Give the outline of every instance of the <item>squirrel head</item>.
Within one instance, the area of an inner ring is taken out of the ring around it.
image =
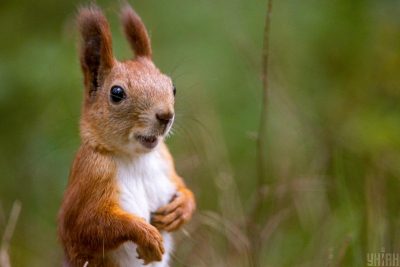
[[[174,104],[175,88],[170,78],[161,72],[152,61],[152,53],[150,40],[146,29],[141,19],[129,5],[122,7],[121,18],[125,34],[135,54],[132,60],[119,61],[113,57],[111,34],[107,20],[100,9],[94,5],[80,9],[78,15],[78,25],[81,33],[80,62],[83,73],[85,86],[83,110],[81,120],[81,134],[83,141],[99,149],[115,153],[140,153],[150,151],[155,148],[170,130],[174,117]]]

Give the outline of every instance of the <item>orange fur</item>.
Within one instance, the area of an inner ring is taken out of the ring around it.
[[[104,264],[111,261],[104,253],[119,246],[122,242],[131,241],[146,246],[156,246],[157,252],[156,258],[160,259],[163,251],[161,242],[162,238],[154,228],[143,220],[121,210],[116,200],[117,189],[115,183],[115,165],[110,154],[104,154],[84,143],[78,152],[73,165],[68,186],[60,212],[59,236],[64,246],[67,259],[72,266],[83,266],[86,261],[90,262],[92,266],[109,266]]]
[[[85,95],[80,127],[82,143],[73,163],[68,184],[59,213],[58,236],[63,245],[68,266],[83,266],[87,260],[90,266],[117,266],[108,253],[127,241],[134,241],[138,246],[138,254],[146,263],[160,260],[164,251],[160,230],[174,231],[191,218],[195,205],[193,193],[186,187],[182,179],[176,174],[172,157],[161,137],[166,128],[158,123],[154,115],[160,112],[173,114],[174,98],[172,94],[172,81],[157,69],[151,60],[151,48],[147,32],[139,16],[128,6],[124,8],[122,17],[127,37],[138,57],[134,60],[119,62],[112,55],[111,35],[107,21],[99,8],[93,6],[79,10],[78,22],[82,38],[80,59],[84,77]],[[138,155],[147,151],[140,146],[130,147],[132,132],[150,132],[160,139],[159,149],[163,151],[164,159],[170,163],[171,171],[170,176],[180,194],[166,206],[159,209],[153,225],[134,215],[126,212],[118,204],[119,191],[116,181],[117,169],[115,157]],[[110,103],[110,88],[116,84],[125,88],[127,96],[123,103],[116,105]]]
[[[123,9],[122,16],[122,21],[124,28],[125,33],[131,45],[137,56],[142,56],[146,57],[151,58],[152,54],[150,40],[146,31],[143,23],[141,19],[131,7],[128,5]]]

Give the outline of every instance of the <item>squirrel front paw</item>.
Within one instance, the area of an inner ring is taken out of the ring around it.
[[[195,209],[195,203],[193,198],[179,191],[173,198],[170,203],[162,207],[152,214],[151,220],[151,224],[161,231],[162,230],[170,232],[176,230],[185,223],[190,220]]]
[[[142,236],[137,242],[137,250],[138,258],[143,260],[145,265],[151,262],[156,261],[162,261],[162,256],[164,252],[163,239],[161,235],[157,229],[149,224],[143,225],[143,231]]]

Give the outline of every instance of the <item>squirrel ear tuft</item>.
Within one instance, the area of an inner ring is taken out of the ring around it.
[[[79,8],[77,20],[82,39],[81,41],[80,56],[80,61],[83,72],[86,86],[90,92],[96,91],[102,81],[104,73],[108,71],[114,65],[114,59],[112,49],[112,41],[110,29],[107,21],[100,8],[93,4],[87,7]]]
[[[125,4],[121,11],[121,18],[125,34],[129,42],[137,57],[146,57],[151,59],[152,55],[151,45],[149,37],[145,26],[138,14],[132,9],[130,5]]]

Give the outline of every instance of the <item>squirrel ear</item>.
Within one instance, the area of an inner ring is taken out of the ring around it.
[[[110,29],[107,21],[100,8],[93,4],[88,7],[80,8],[78,14],[77,20],[82,39],[81,41],[80,56],[80,61],[84,76],[85,84],[86,88],[88,88],[90,93],[96,91],[103,79],[104,74],[114,65],[114,59],[112,51],[112,43]]]
[[[125,34],[129,42],[137,57],[146,57],[151,59],[152,55],[151,45],[149,37],[145,26],[138,14],[133,10],[129,4],[125,4],[122,9],[121,14],[121,18]]]

